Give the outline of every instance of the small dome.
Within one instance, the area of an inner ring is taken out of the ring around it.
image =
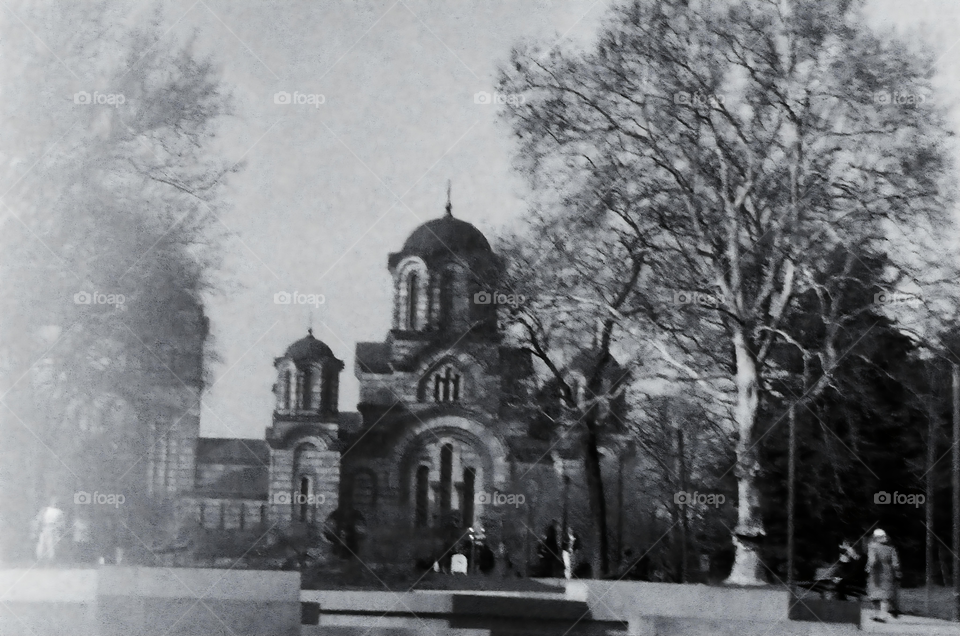
[[[480,252],[490,253],[492,251],[489,243],[483,234],[473,225],[448,214],[440,218],[428,221],[417,228],[405,242],[400,254],[404,256],[415,255],[427,259],[433,256],[449,253],[459,255]]]
[[[313,336],[311,328],[307,336],[295,342],[289,346],[285,353],[285,357],[291,359],[295,362],[310,362],[335,357],[331,349],[324,343]]]

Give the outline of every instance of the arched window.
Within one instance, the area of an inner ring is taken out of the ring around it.
[[[433,389],[434,401],[439,403],[454,402],[459,402],[461,391],[461,374],[457,370],[450,366],[446,366],[437,371],[434,375]]]
[[[282,404],[282,408],[290,410],[292,403],[292,384],[293,380],[291,370],[286,370],[283,375],[282,385],[281,389],[283,393]]]
[[[293,519],[303,521],[313,521],[315,504],[314,492],[317,470],[321,468],[322,458],[320,451],[314,444],[307,442],[297,446],[294,452],[293,465],[293,477],[291,488],[294,500],[291,501],[293,508]]]
[[[313,406],[313,393],[312,389],[313,377],[313,373],[309,367],[302,372],[302,410],[310,410]]]
[[[309,477],[305,476],[300,478],[300,483],[298,491],[298,499],[295,503],[298,510],[297,518],[301,522],[306,522],[311,519],[310,511],[312,507],[312,482]]]
[[[462,512],[462,527],[472,527],[474,523],[474,511],[476,480],[476,469],[469,467],[465,467],[463,473],[463,489]]]
[[[451,511],[453,486],[452,477],[453,449],[452,445],[448,444],[444,444],[441,448],[440,459],[440,509],[441,515],[445,515]]]
[[[416,330],[418,325],[418,308],[419,300],[418,296],[419,288],[419,277],[415,271],[408,276],[407,283],[407,301],[406,314],[407,326],[409,330]]]
[[[441,271],[439,287],[439,325],[441,329],[449,328],[452,322],[454,290],[454,275],[453,271],[449,269]]]
[[[325,412],[330,413],[338,411],[337,399],[338,381],[338,375],[334,372],[328,372],[323,375],[321,387],[321,402],[318,406]]]
[[[428,466],[421,465],[417,468],[416,477],[415,523],[417,527],[425,527],[429,525],[429,476],[430,470]]]

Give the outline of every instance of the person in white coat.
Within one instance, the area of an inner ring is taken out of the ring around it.
[[[57,505],[57,500],[54,496],[50,501],[49,505],[42,509],[35,520],[35,531],[37,536],[36,555],[37,561],[41,563],[52,563],[56,557],[56,547],[63,535],[65,523],[65,514]]]

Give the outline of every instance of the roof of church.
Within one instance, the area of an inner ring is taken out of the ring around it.
[[[313,361],[335,357],[329,346],[314,337],[310,328],[308,335],[290,345],[287,349],[284,357],[291,359],[296,362]]]
[[[474,253],[492,253],[491,247],[483,233],[470,223],[456,218],[448,213],[442,217],[428,221],[414,230],[405,242],[401,251],[390,256],[390,263],[394,264],[406,256],[418,256],[425,259],[448,255],[459,256]]]
[[[258,466],[269,465],[270,457],[269,447],[265,440],[255,439],[223,438],[197,438],[196,464],[224,464]]]
[[[266,499],[269,493],[269,468],[265,466],[243,466],[233,470],[229,470],[218,476],[215,481],[205,484],[199,484],[197,490],[198,494],[219,498]]]

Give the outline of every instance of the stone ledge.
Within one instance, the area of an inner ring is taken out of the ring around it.
[[[714,587],[701,584],[682,584],[626,581],[584,580],[569,581],[554,579],[541,579],[545,583],[566,589],[567,598],[586,601],[595,617],[601,620],[625,620],[631,616],[641,615],[685,618],[708,617],[721,620],[736,620],[775,623],[788,620],[789,595],[788,591],[771,588],[752,588]]]
[[[94,569],[22,569],[0,570],[0,589],[8,590],[0,600],[0,633],[84,636],[146,636],[164,632],[172,636],[191,634],[220,634],[279,636],[294,636],[300,632],[300,574],[293,572],[184,568],[102,567]]]

